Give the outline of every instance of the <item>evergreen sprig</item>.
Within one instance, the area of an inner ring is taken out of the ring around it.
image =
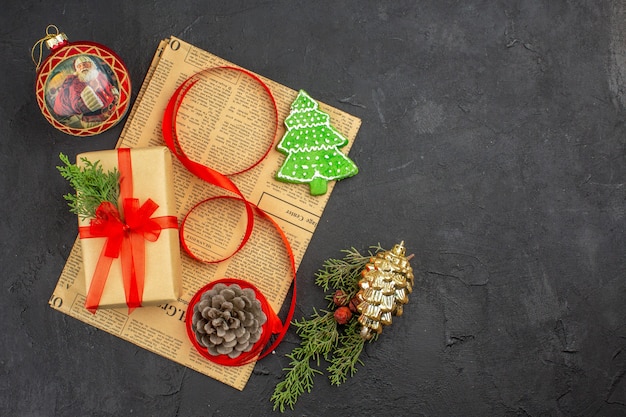
[[[314,363],[319,369],[322,359],[328,363],[328,377],[332,385],[340,385],[357,372],[357,364],[363,364],[359,357],[363,350],[365,342],[359,333],[359,323],[355,313],[346,325],[338,325],[332,310],[325,310],[321,313],[315,310],[309,319],[304,318],[291,322],[301,339],[301,344],[286,355],[290,360],[289,367],[285,368],[286,374],[283,380],[278,383],[271,398],[275,408],[283,412],[287,406],[292,409],[300,396],[305,392],[311,392],[315,375],[324,373],[313,367]],[[326,291],[333,291],[341,290],[346,296],[346,302],[357,294],[361,272],[374,254],[384,250],[379,244],[370,248],[369,254],[363,255],[353,248],[342,251],[345,255],[343,259],[328,259],[316,274],[315,283]],[[325,295],[325,299],[329,301],[329,309],[338,307],[333,301],[333,293]]]
[[[325,291],[330,289],[355,290],[359,279],[361,271],[372,255],[371,250],[367,255],[363,255],[354,248],[341,251],[347,255],[342,259],[329,259],[325,261],[322,267],[315,275],[315,283]],[[370,248],[376,253],[382,249],[379,244]]]
[[[322,315],[315,311],[309,320],[304,319],[292,323],[296,328],[296,333],[300,336],[302,341],[300,346],[293,349],[292,353],[285,356],[291,359],[290,367],[286,368],[287,373],[284,379],[278,383],[271,398],[274,403],[274,409],[279,408],[282,413],[287,405],[292,409],[301,394],[311,391],[315,374],[322,374],[322,372],[312,367],[310,362],[315,361],[319,367],[321,358],[327,359],[329,354],[335,346],[339,337],[338,326],[331,312],[326,312]]]
[[[359,322],[353,319],[345,330],[344,334],[339,337],[339,345],[335,350],[328,369],[330,381],[332,385],[339,385],[343,383],[347,380],[348,376],[352,377],[357,372],[356,363],[363,365],[363,363],[359,358],[364,346],[365,340],[360,336]]]
[[[104,172],[103,168],[98,161],[92,162],[85,158],[81,158],[85,165],[81,167],[71,163],[66,155],[60,153],[59,157],[63,164],[57,167],[62,177],[69,181],[70,185],[76,190],[75,194],[69,193],[63,196],[68,202],[71,212],[78,215],[82,219],[94,218],[98,207],[101,203],[106,201],[110,202],[117,207],[119,195],[119,171],[115,168],[111,171]]]

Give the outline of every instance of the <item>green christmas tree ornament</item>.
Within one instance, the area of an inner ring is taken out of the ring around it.
[[[321,195],[326,193],[328,180],[339,180],[350,177],[358,173],[358,166],[338,149],[348,144],[348,140],[330,124],[330,116],[319,109],[318,103],[304,91],[300,90],[297,97],[291,106],[291,111],[284,121],[287,130],[277,146],[277,150],[288,156],[275,176],[279,180],[292,183],[309,183],[311,195]]]

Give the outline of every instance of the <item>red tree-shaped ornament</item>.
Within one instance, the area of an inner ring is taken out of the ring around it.
[[[311,195],[321,195],[327,193],[327,181],[343,179],[358,174],[358,167],[338,149],[348,144],[348,140],[330,124],[330,116],[318,109],[318,103],[314,100],[304,91],[300,90],[298,96],[292,104],[290,113],[285,120],[286,132],[277,146],[278,150],[288,156],[276,175],[277,179],[287,182],[298,183],[309,183]]]

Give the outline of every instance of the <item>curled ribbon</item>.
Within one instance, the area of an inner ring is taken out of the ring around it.
[[[184,81],[177,89],[169,101],[165,111],[162,126],[163,135],[166,144],[187,170],[208,183],[219,187],[236,195],[229,195],[213,197],[200,202],[190,211],[203,204],[216,199],[231,199],[240,201],[245,205],[247,223],[243,238],[239,245],[234,252],[222,259],[214,261],[203,260],[194,254],[185,242],[183,235],[184,224],[190,213],[185,218],[181,226],[181,243],[184,250],[194,259],[207,263],[216,263],[230,258],[242,248],[248,241],[253,229],[255,214],[270,222],[280,236],[288,254],[293,278],[293,293],[290,306],[283,324],[260,291],[248,282],[239,279],[227,278],[211,283],[206,287],[200,290],[189,305],[192,309],[195,299],[209,287],[218,282],[238,283],[254,290],[266,313],[268,319],[260,340],[256,343],[251,351],[236,358],[232,359],[224,355],[218,356],[212,356],[207,353],[204,357],[218,364],[230,366],[241,366],[263,358],[272,352],[282,340],[287,331],[295,310],[296,298],[296,270],[293,252],[286,236],[279,225],[266,213],[252,202],[248,201],[233,181],[227,176],[207,166],[191,160],[184,152],[179,143],[176,125],[176,116],[185,96],[194,85],[200,80],[202,75],[215,70],[227,70],[239,72],[251,78],[259,84],[268,96],[273,106],[275,127],[273,137],[263,155],[250,166],[238,172],[229,175],[234,175],[246,172],[259,164],[267,155],[272,148],[278,125],[278,112],[275,100],[268,86],[256,75],[239,67],[227,66],[219,66],[202,71]],[[191,319],[193,312],[188,310],[187,319],[187,331],[189,332]],[[192,343],[196,344],[195,337],[189,334]],[[273,334],[277,335],[270,345],[270,339]]]
[[[119,148],[118,153],[118,167],[120,174],[120,196],[124,216],[119,212],[117,207],[109,202],[102,202],[96,211],[96,217],[90,221],[90,226],[79,226],[79,235],[81,239],[92,238],[107,238],[99,256],[86,298],[85,307],[94,314],[98,308],[113,260],[120,257],[126,301],[130,313],[142,304],[145,279],[145,240],[152,242],[158,240],[162,228],[178,228],[177,216],[169,216],[151,217],[159,206],[153,200],[149,199],[141,205],[138,199],[132,197],[132,170],[130,148]]]

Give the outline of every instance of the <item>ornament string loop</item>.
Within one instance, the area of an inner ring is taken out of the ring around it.
[[[255,215],[269,222],[275,229],[279,235],[288,254],[293,281],[293,292],[290,306],[283,324],[261,293],[255,288],[264,309],[268,309],[268,325],[261,338],[250,352],[232,360],[207,354],[202,356],[216,363],[229,366],[241,366],[261,359],[271,353],[282,340],[288,329],[295,311],[296,297],[296,271],[294,255],[286,235],[278,224],[265,212],[246,198],[229,176],[247,172],[261,163],[272,149],[278,128],[278,111],[275,99],[268,86],[256,75],[239,67],[229,66],[218,66],[201,71],[184,81],[177,89],[167,104],[162,123],[162,131],[166,145],[184,166],[188,170],[201,179],[232,194],[213,197],[200,202],[194,206],[184,219],[180,228],[180,236],[182,247],[193,259],[207,263],[214,263],[223,261],[231,257],[242,249],[248,241],[252,233]],[[273,107],[273,116],[274,128],[271,140],[261,157],[248,167],[231,174],[223,174],[208,166],[193,160],[186,155],[180,144],[177,129],[176,121],[178,112],[187,93],[201,80],[203,76],[215,70],[225,70],[238,72],[256,81],[262,88],[269,98]],[[240,201],[245,205],[247,223],[244,235],[239,245],[234,252],[217,261],[209,261],[202,259],[191,251],[184,239],[184,227],[189,213],[199,206],[215,199],[228,199]],[[228,278],[229,283],[241,282],[248,286],[253,285],[243,280]],[[276,335],[275,339],[270,343],[272,334]],[[188,311],[188,317],[192,316],[193,312]],[[193,309],[193,298],[189,305]]]
[[[46,27],[46,36],[40,39],[35,43],[31,49],[31,58],[36,67],[36,71],[40,67],[43,56],[43,45],[47,42],[52,39],[59,38],[61,41],[63,34],[59,32],[59,28],[55,25],[51,24]],[[39,57],[35,58],[35,53],[38,48],[38,56]],[[55,33],[51,33],[51,30],[55,30]]]

